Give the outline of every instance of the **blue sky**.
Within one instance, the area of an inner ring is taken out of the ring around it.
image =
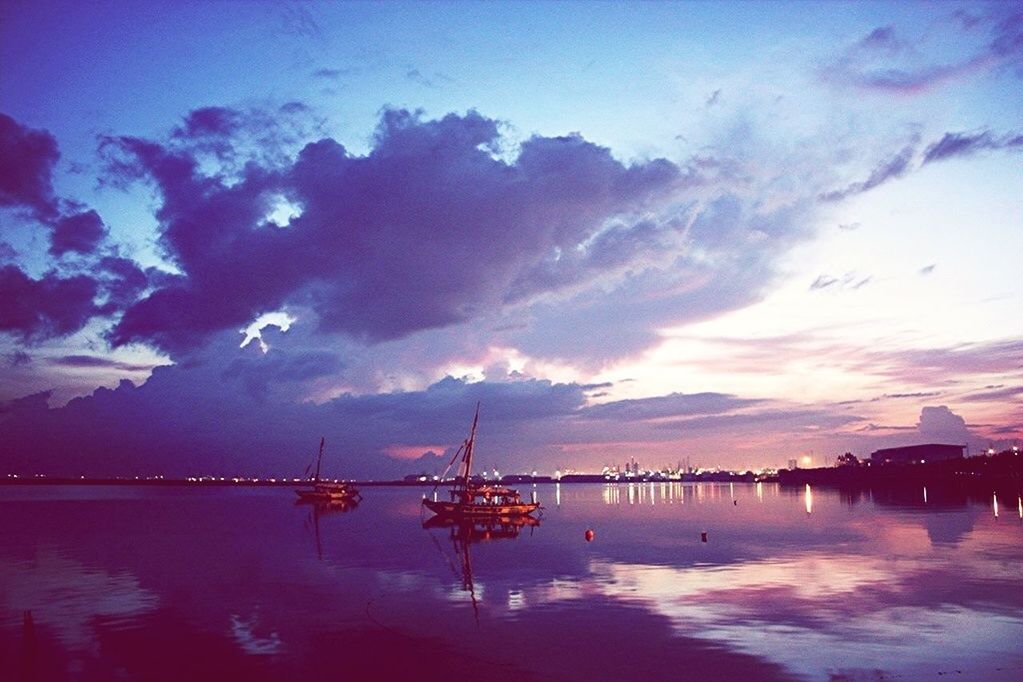
[[[1023,242],[1022,18],[1011,3],[216,3],[14,3],[0,12],[0,112],[6,116],[0,218],[2,383],[0,425],[31,444],[41,428],[58,435],[80,418],[96,426],[80,457],[96,472],[172,466],[140,433],[140,461],[102,455],[127,412],[192,429],[189,446],[211,455],[190,465],[266,471],[287,469],[287,458],[261,445],[266,414],[302,413],[302,429],[278,423],[274,439],[285,449],[332,428],[348,469],[372,473],[434,465],[431,456],[456,442],[475,396],[486,395],[506,410],[489,443],[494,467],[591,468],[644,452],[658,465],[688,456],[713,466],[779,465],[796,453],[825,461],[849,448],[861,454],[888,442],[1012,443],[1020,437],[1023,334],[1016,272]],[[210,415],[188,410],[187,387],[221,383],[233,427],[199,438]],[[38,464],[11,444],[9,467],[66,468],[67,457]],[[261,342],[240,350],[240,329],[274,320]],[[434,433],[418,420],[441,416],[451,433]],[[57,161],[28,150],[27,139],[60,153]],[[338,414],[358,420],[341,429]]]

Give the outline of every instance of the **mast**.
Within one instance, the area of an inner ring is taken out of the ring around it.
[[[463,482],[464,486],[468,488],[469,482],[469,478],[471,474],[471,463],[474,445],[475,436],[479,414],[480,403],[478,402],[476,408],[475,416],[472,425],[470,435],[466,443],[463,458],[464,467]]]
[[[326,438],[321,436],[321,441],[317,460],[317,464],[315,474],[315,482],[318,483],[320,479],[320,470],[322,457],[324,449],[325,439]]]

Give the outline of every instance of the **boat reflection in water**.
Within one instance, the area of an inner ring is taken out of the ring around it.
[[[460,577],[462,590],[469,593],[476,623],[479,624],[479,612],[472,571],[470,545],[475,543],[517,538],[524,527],[536,528],[540,525],[540,520],[527,515],[505,516],[496,516],[485,518],[453,518],[438,515],[425,520],[422,525],[424,529],[449,528],[449,538],[460,565],[460,572],[455,573]]]
[[[359,497],[347,497],[325,500],[301,498],[295,502],[295,506],[307,506],[311,508],[303,526],[307,531],[311,528],[314,535],[318,558],[322,561],[323,555],[319,521],[321,516],[350,512],[358,509]]]

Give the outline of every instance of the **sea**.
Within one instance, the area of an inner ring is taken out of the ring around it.
[[[282,488],[0,485],[0,680],[483,680],[1023,680],[1023,501],[916,489],[855,492],[764,484],[667,483],[519,485],[519,491],[543,504],[538,522],[453,525],[431,522],[420,501],[430,488],[364,486],[358,505],[302,505],[291,490]]]

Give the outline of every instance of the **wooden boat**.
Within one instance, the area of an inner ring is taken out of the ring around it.
[[[321,465],[325,442],[325,438],[321,437],[320,449],[316,461],[315,474],[311,482],[312,489],[300,489],[295,491],[301,502],[345,502],[361,497],[358,490],[353,484],[340,481],[322,481],[320,477]]]
[[[450,467],[461,454],[461,461],[456,482],[450,491],[450,501],[423,499],[423,504],[431,511],[440,516],[461,519],[512,517],[529,515],[540,507],[538,502],[523,502],[517,491],[503,486],[476,482],[471,480],[471,468],[475,437],[479,413],[478,403],[469,438],[463,442],[448,466]]]

